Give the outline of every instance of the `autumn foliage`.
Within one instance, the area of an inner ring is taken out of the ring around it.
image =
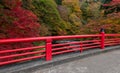
[[[120,10],[120,0],[113,0],[109,3],[105,4],[102,5],[105,7],[105,11],[106,13],[119,12]]]
[[[38,21],[38,19],[32,12],[21,7],[22,5],[22,1],[20,0],[4,0],[0,1],[0,39],[13,38],[20,38],[31,37],[35,37],[39,36],[39,32],[40,24],[36,21]],[[19,44],[15,43],[17,44],[4,45],[0,45],[0,50],[5,50],[18,48],[22,47],[31,46],[34,44],[30,43],[17,43]],[[9,54],[11,54],[10,52]]]
[[[1,8],[0,9],[1,10],[0,13],[1,14],[0,19],[1,17],[0,24],[0,33],[2,36],[0,38],[17,38],[28,37],[32,37],[39,36],[39,26],[40,26],[38,22],[37,24],[37,19],[36,15],[35,15],[31,12],[28,10],[23,9],[21,6],[22,4],[20,0],[10,0],[12,1],[7,0],[3,0],[3,4]]]

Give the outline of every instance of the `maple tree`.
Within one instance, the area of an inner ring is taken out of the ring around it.
[[[37,16],[30,11],[23,8],[22,7],[22,0],[2,0],[0,3],[0,36],[1,34],[0,39],[13,38],[20,38],[31,37],[35,37],[39,36],[40,30],[39,32],[40,24],[37,22],[38,20]],[[32,46],[34,45],[31,43],[14,43],[16,44],[5,45],[1,44],[3,45],[0,45],[0,50],[6,50],[18,48]],[[6,53],[9,54],[14,54],[12,53]],[[11,58],[7,59],[7,60],[11,60],[9,59]],[[2,54],[5,55],[7,54]]]

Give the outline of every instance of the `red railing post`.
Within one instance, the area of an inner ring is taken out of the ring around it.
[[[52,39],[46,39],[46,61],[48,61],[52,59]]]
[[[104,49],[105,47],[105,34],[104,29],[101,29],[101,36],[102,34],[101,39],[101,49]]]
[[[80,52],[83,52],[83,44],[84,43],[80,42]]]

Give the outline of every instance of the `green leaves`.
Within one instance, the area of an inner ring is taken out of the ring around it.
[[[49,30],[50,32],[49,32],[45,34],[41,34],[41,35],[45,35],[46,36],[47,34],[48,36],[51,31],[51,36],[52,35],[63,35],[58,33],[62,31],[65,32],[67,31],[65,31],[66,27],[65,28],[66,25],[63,20],[62,20],[60,15],[57,9],[57,6],[54,0],[32,0],[32,3],[28,5],[34,6],[32,7],[34,8],[29,8],[29,6],[25,7],[27,8],[34,12],[37,16],[39,18],[39,22],[45,26],[42,27],[46,26],[46,30]]]

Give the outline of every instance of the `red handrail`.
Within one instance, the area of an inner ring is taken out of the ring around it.
[[[31,47],[29,46],[20,48],[12,49],[0,50],[0,66],[9,64],[13,63],[17,63],[31,60],[41,58],[46,57],[46,59],[47,61],[52,60],[52,56],[54,55],[58,55],[59,54],[71,52],[78,51],[82,52],[87,49],[98,48],[98,47],[102,49],[103,49],[107,46],[119,45],[120,43],[120,34],[106,34],[103,32],[102,32],[99,34],[83,35],[77,35],[61,36],[57,36],[41,37],[25,38],[8,39],[1,39],[0,42],[0,46],[11,44],[27,43],[43,41],[45,42],[45,44],[36,46],[31,46]],[[69,40],[74,39],[79,39],[76,41],[72,41],[52,44],[54,43],[51,42],[56,41],[64,40],[66,39],[71,39]],[[80,40],[81,39],[83,40]]]
[[[55,36],[43,37],[39,37],[27,38],[23,38],[9,39],[2,39],[0,40],[0,44],[10,43],[23,42],[29,42],[38,41],[42,41],[48,39],[56,40],[65,39],[70,39],[79,38],[83,38],[96,37],[100,37],[102,35],[98,34],[95,34],[97,35],[77,35],[63,36]]]

